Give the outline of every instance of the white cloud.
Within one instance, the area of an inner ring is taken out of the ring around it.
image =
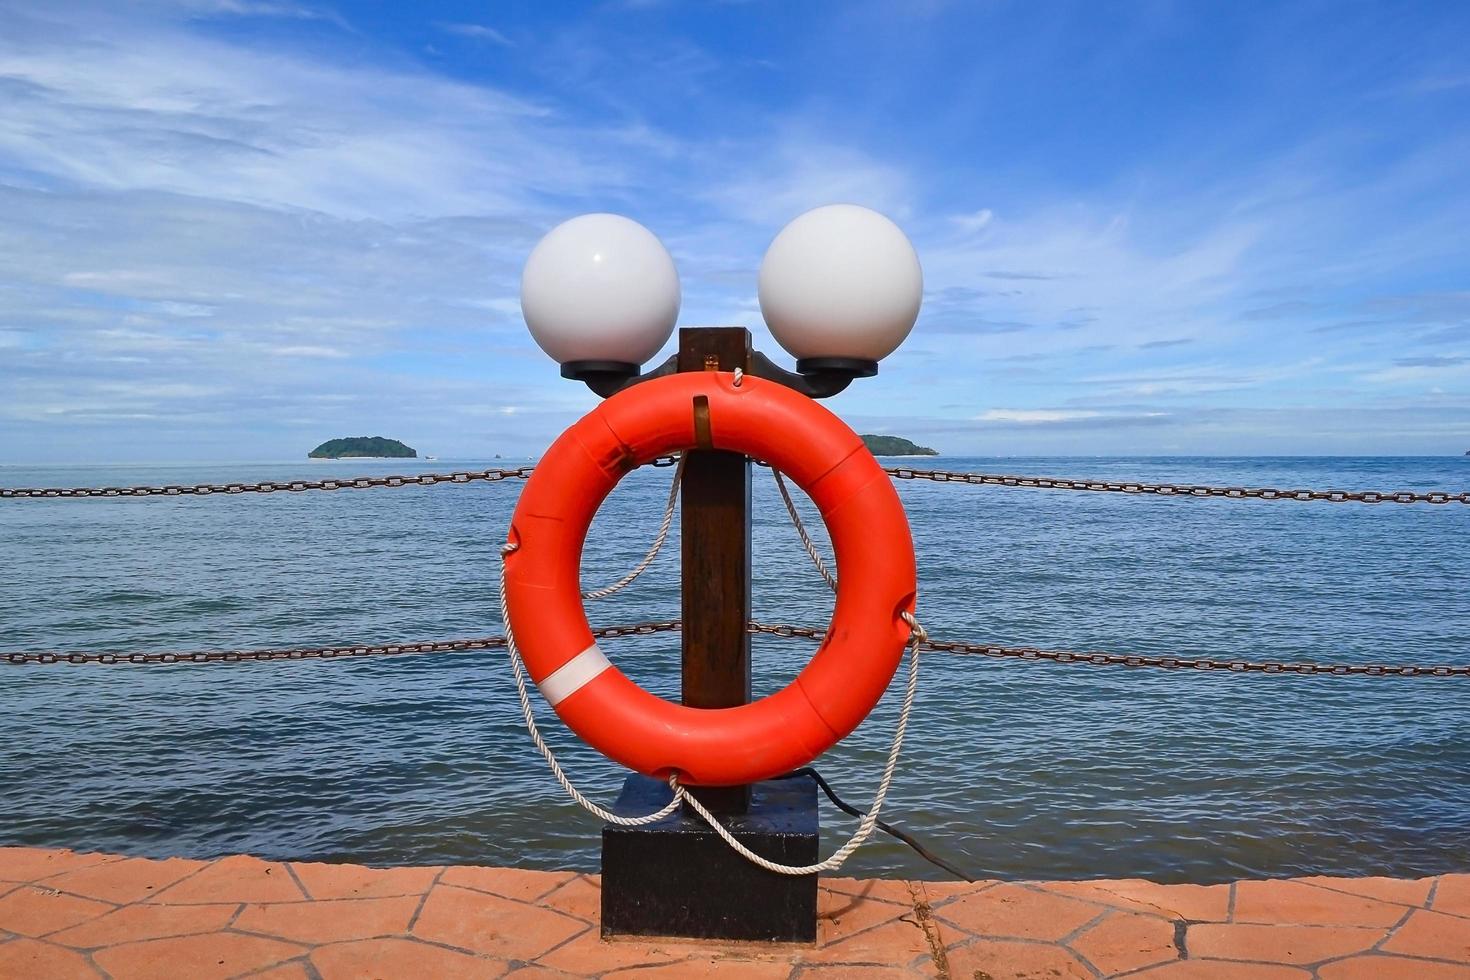
[[[775,231],[802,212],[829,203],[851,203],[873,208],[900,222],[912,216],[912,183],[906,171],[852,147],[825,142],[796,133],[774,139],[757,154],[748,154],[729,147],[714,147],[714,154],[732,162],[719,164],[707,150],[704,170],[712,175],[704,194],[730,218],[747,223],[760,223]]]
[[[515,46],[514,42],[501,32],[488,26],[475,23],[446,23],[442,22],[435,25],[441,30],[457,36],[486,41],[506,47],[511,47]]]
[[[119,32],[89,31],[80,21],[36,21],[29,32],[9,42],[0,34],[0,156],[10,169],[100,189],[155,190],[279,207],[301,208],[348,218],[396,218],[521,211],[536,206],[539,193],[583,193],[596,183],[618,180],[626,161],[610,152],[621,140],[567,127],[548,107],[490,89],[408,71],[340,66],[226,44],[162,24],[144,30],[115,24]]]
[[[963,233],[968,234],[975,234],[989,226],[994,218],[994,214],[991,209],[987,208],[970,213],[951,216],[950,220],[953,225]]]
[[[1072,421],[1099,417],[1102,413],[1094,411],[1035,409],[990,409],[975,417],[975,421],[991,421],[1039,424]]]

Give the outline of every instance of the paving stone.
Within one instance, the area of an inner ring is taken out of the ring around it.
[[[56,892],[41,886],[25,885],[0,898],[0,929],[23,936],[38,937],[70,927],[113,910],[112,904]]]
[[[1039,887],[1056,893],[1121,909],[1191,921],[1224,921],[1229,917],[1230,885],[1161,884],[1140,879],[1037,883]]]
[[[1437,911],[1470,917],[1470,874],[1442,875],[1433,898],[1432,908]]]
[[[911,883],[925,900],[932,906],[966,894],[973,894],[1000,884],[998,881],[987,880],[974,882],[952,881],[921,881]]]
[[[1092,980],[1094,975],[1071,953],[1060,947],[1048,944],[982,939],[947,949],[950,977],[958,978],[987,977],[993,980]]]
[[[1190,960],[1161,965],[1130,975],[1129,980],[1310,980],[1312,973],[1301,968],[1279,965],[1236,963],[1213,960]]]
[[[1092,905],[1049,892],[1034,890],[1009,882],[977,893],[964,895],[935,907],[934,916],[971,935],[1056,941],[1101,915],[1101,910]]]
[[[217,931],[226,927],[239,908],[235,905],[206,905],[172,906],[139,904],[122,908],[47,937],[49,941],[78,948],[93,948],[135,941]]]
[[[1233,921],[1247,923],[1287,923],[1301,925],[1329,925],[1378,927],[1385,928],[1396,924],[1404,915],[1404,907],[1363,897],[1335,892],[1290,880],[1242,881],[1237,883]]]
[[[1174,941],[1175,928],[1172,921],[1156,916],[1117,912],[1087,930],[1069,943],[1070,947],[1105,974],[1121,973],[1177,959],[1179,952]]]
[[[14,978],[20,980],[97,980],[103,976],[79,953],[27,938],[21,938],[0,944],[0,978]]]
[[[267,970],[263,972],[251,974],[251,980],[314,980],[311,974],[300,961],[292,961]]]
[[[567,975],[557,970],[539,966],[530,965],[513,970],[505,975],[504,980],[565,980]]]
[[[228,933],[211,934],[160,939],[113,946],[93,954],[93,960],[115,980],[143,980],[147,978],[187,978],[191,980],[217,980],[263,969],[302,955],[302,947],[272,939]]]
[[[245,906],[233,927],[242,932],[259,933],[293,941],[316,945],[351,940],[404,934],[422,899],[416,895],[386,898],[325,900],[308,903]]]
[[[876,980],[940,974],[931,942],[942,947],[950,978],[1057,980],[1119,974],[1153,980],[1307,980],[1303,965],[1317,963],[1320,980],[1470,979],[1470,875],[1444,875],[1440,879],[1328,878],[1238,882],[1235,921],[1226,923],[1231,886],[1163,885],[1139,880],[1028,884],[822,879],[818,948],[599,938],[600,879],[594,875],[487,868],[373,868],[311,863],[284,866],[242,856],[206,862],[140,859],[25,848],[0,848],[0,980],[98,976],[80,950],[94,950],[95,966],[117,977],[205,978],[246,973],[275,980],[497,977],[538,980],[607,974],[653,978],[792,977],[810,980]],[[1179,919],[1187,920],[1190,961],[1178,961],[1172,938]],[[926,903],[934,910],[925,930],[914,907]],[[413,936],[402,935],[418,910]],[[1376,951],[1370,947],[1404,922]]]
[[[692,944],[680,941],[666,943],[657,939],[625,940],[602,940],[596,927],[589,927],[586,931],[539,958],[536,963],[575,975],[591,974],[633,966],[658,965],[673,962],[701,952],[713,953],[716,947],[712,943],[707,950],[699,944]]]
[[[257,858],[242,855],[222,858],[190,877],[151,896],[145,901],[169,904],[266,903],[305,900],[306,896],[297,885],[284,864],[263,861]]]
[[[1388,934],[1384,928],[1316,926],[1228,924],[1200,924],[1189,926],[1186,936],[1186,947],[1192,957],[1233,960],[1247,960],[1299,965],[1315,963],[1369,950]]]
[[[587,928],[585,924],[555,912],[519,903],[494,895],[441,884],[431,890],[413,930],[415,937],[506,959],[532,960]]]
[[[121,860],[121,856],[96,853],[79,853],[67,850],[19,847],[0,847],[0,880],[19,882],[30,882],[61,873],[101,863]]]
[[[552,872],[522,869],[467,866],[447,868],[440,880],[444,884],[486,892],[521,901],[533,901],[575,878],[576,874],[569,872]]]
[[[831,891],[821,885],[818,894],[817,906],[818,918],[817,945],[824,946],[869,928],[904,915],[913,916],[912,906]]]
[[[840,964],[841,965],[815,965],[805,966],[795,975],[802,980],[911,980],[915,975],[912,971],[899,967],[892,966]]]
[[[876,901],[884,901],[907,908],[912,906],[912,892],[907,882],[899,880],[870,879],[822,878],[819,881],[819,888],[837,894]]]
[[[792,975],[800,980],[911,980],[920,975],[903,967],[882,967],[882,965],[861,965],[839,962],[839,964],[816,964],[803,967]]]
[[[207,866],[207,862],[173,858],[158,860],[129,858],[121,860],[100,863],[46,878],[44,885],[73,894],[118,904],[128,904],[145,898]]]
[[[408,895],[421,895],[427,891],[443,867],[406,867],[381,869],[339,864],[293,862],[290,867],[312,899],[374,898]]]
[[[1420,910],[1411,913],[1404,925],[1380,948],[1386,952],[1451,960],[1470,964],[1470,922],[1463,918],[1436,912]]]
[[[539,900],[538,904],[561,911],[591,925],[595,925],[599,923],[601,896],[599,876],[579,875]]]
[[[321,947],[311,953],[310,962],[322,980],[451,980],[478,980],[502,976],[509,965],[503,961],[456,951],[407,939],[385,938],[356,941]]]
[[[1317,972],[1321,980],[1470,980],[1470,967],[1385,955],[1371,954],[1353,957],[1319,967]]]
[[[1304,883],[1387,902],[1418,907],[1425,906],[1436,878],[1407,879],[1397,879],[1382,877],[1372,877],[1354,878],[1315,876],[1294,879]]]
[[[617,972],[616,978],[639,978],[643,980],[702,980],[706,977],[733,980],[785,980],[790,974],[792,969],[788,961],[776,962],[733,958],[708,960],[688,960],[660,966],[635,967]]]
[[[813,963],[906,963],[921,955],[928,955],[930,947],[925,932],[913,918],[894,920],[802,954],[801,961]]]

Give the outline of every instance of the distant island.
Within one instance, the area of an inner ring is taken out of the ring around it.
[[[380,436],[370,437],[363,436],[333,439],[323,443],[311,451],[308,456],[315,459],[364,458],[417,458],[417,451],[397,440],[385,438]]]
[[[901,437],[871,434],[862,434],[861,438],[871,453],[877,456],[936,456],[940,454],[934,449],[921,446]]]

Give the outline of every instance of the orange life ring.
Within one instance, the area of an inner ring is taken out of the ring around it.
[[[908,522],[893,484],[856,434],[836,416],[809,398],[773,382],[721,372],[693,372],[651,380],[615,394],[564,432],[536,465],[513,514],[504,571],[509,619],[527,668],[549,704],[575,733],[606,756],[634,770],[663,779],[675,773],[688,785],[733,785],[765,779],[807,764],[855,729],[880,699],[901,660],[911,630],[901,616],[914,610],[917,572]],[[722,709],[698,709],[672,703],[644,691],[608,662],[592,636],[580,596],[579,573],[583,543],[597,508],[625,473],[661,455],[699,447],[738,451],[770,463],[797,483],[816,503],[833,539],[839,584],[831,626],[813,659],[787,687],[752,704]]]

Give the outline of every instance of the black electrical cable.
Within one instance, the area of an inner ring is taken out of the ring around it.
[[[968,882],[975,882],[976,878],[932,853],[909,834],[879,819],[875,826],[907,845],[928,862]],[[810,776],[833,804],[852,816],[861,818],[864,814],[841,799],[815,768],[805,767],[790,772],[778,778],[794,778],[802,776]]]

